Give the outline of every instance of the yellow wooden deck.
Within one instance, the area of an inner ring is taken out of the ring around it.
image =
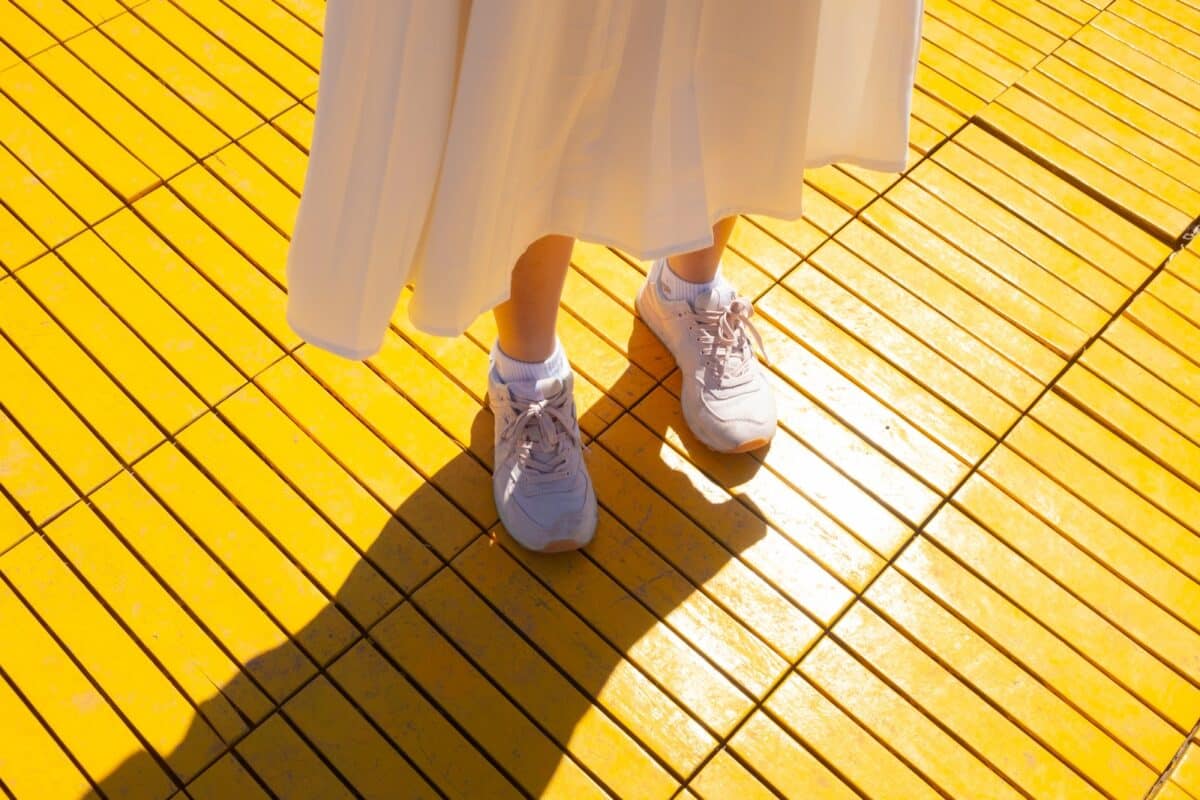
[[[343,361],[301,343],[284,323],[284,257],[311,136],[323,9],[318,0],[0,0],[0,794],[18,798],[502,797],[747,798],[1200,798],[1200,244],[1176,247],[1200,211],[1200,2],[1191,0],[928,0],[909,167],[902,176],[832,166],[811,172],[805,220],[742,219],[726,267],[757,303],[778,393],[782,429],[767,453],[710,455],[682,429],[671,358],[634,315],[631,301],[648,265],[581,242],[568,280],[561,334],[573,364],[602,516],[594,544],[581,554],[541,559],[519,551],[499,528],[490,492],[492,418],[483,403],[490,314],[459,340],[423,336],[399,309],[384,352],[364,364]]]

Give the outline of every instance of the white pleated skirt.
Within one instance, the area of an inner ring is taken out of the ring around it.
[[[802,215],[803,169],[839,161],[894,172],[905,165],[914,74],[920,39],[921,0],[328,0],[316,119],[306,178],[287,260],[287,321],[304,341],[350,359],[365,359],[378,351],[404,285],[413,285],[409,319],[420,330],[444,336],[460,335],[475,318],[508,298],[512,267],[530,243],[547,234],[560,234],[613,246],[643,260],[709,247],[715,220],[749,212],[793,221]]]

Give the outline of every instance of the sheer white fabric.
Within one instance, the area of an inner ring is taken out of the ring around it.
[[[802,216],[803,168],[840,161],[892,172],[904,167],[913,82],[920,37],[921,0],[328,0],[318,104],[306,181],[288,256],[288,322],[303,339],[347,358],[365,359],[378,351],[403,286],[413,284],[410,322],[431,334],[458,336],[482,313],[508,298],[513,263],[533,240],[553,232],[611,245],[645,260],[711,245],[711,225],[733,213],[756,213],[790,220]]]

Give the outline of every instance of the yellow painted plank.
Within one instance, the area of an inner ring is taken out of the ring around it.
[[[0,146],[0,183],[5,187],[4,202],[18,220],[48,246],[55,246],[84,229],[85,223],[5,147]],[[0,107],[6,102],[0,98]]]
[[[1200,64],[1200,56],[1191,55],[1185,48],[1178,46],[1170,39],[1174,37],[1161,37],[1132,22],[1110,8],[1096,18],[1090,27],[1103,32],[1124,44],[1138,51],[1143,57],[1153,59],[1172,71],[1179,78],[1185,78],[1195,73]],[[1200,96],[1200,90],[1193,88],[1190,94],[1180,95],[1185,99],[1195,99]],[[1118,4],[1117,10],[1124,7]]]
[[[0,739],[0,780],[15,797],[65,797],[80,798],[88,796],[92,789],[88,781],[6,681],[0,678],[0,717],[5,720],[3,735]]]
[[[1001,0],[995,3],[988,0],[954,0],[957,4],[971,10],[998,26],[1013,25],[1020,34],[1020,38],[1043,53],[1048,53],[1061,44],[1061,40],[1068,37],[1079,28],[1077,20],[1089,20],[1095,13],[1079,0],[1068,0],[1051,5],[1047,3],[1025,0]]]
[[[111,612],[151,655],[200,711],[194,736],[201,739],[206,729],[205,720],[223,742],[232,742],[249,731],[242,715],[256,721],[270,712],[270,700],[252,685],[234,662],[200,628],[91,509],[79,506],[47,526],[45,533]]]
[[[839,368],[840,372],[903,416],[965,462],[972,463],[991,447],[991,437],[955,409],[931,394],[888,362],[871,352],[866,346],[826,320],[788,291],[778,287],[769,292],[758,304],[758,308],[774,323],[784,329],[794,341],[788,349],[808,348]],[[782,361],[788,356],[778,352],[778,358]],[[773,361],[778,351],[772,350]]]
[[[1000,67],[1006,74],[998,78],[992,76],[996,69],[977,63],[953,41],[941,41],[955,33],[936,20],[931,25],[932,36],[925,34],[923,18],[923,35],[919,58],[920,62],[928,67],[930,71],[939,74],[980,100],[980,107],[993,99],[1010,84],[1015,74],[1010,65]]]
[[[323,29],[325,6],[318,0],[278,0],[280,6],[286,9],[314,30],[320,33]]]
[[[219,736],[153,662],[97,601],[39,536],[6,554],[0,570],[115,705],[183,782],[189,780],[221,752],[224,746]],[[87,507],[80,503],[45,528],[52,540],[99,523]]]
[[[1136,269],[1122,281],[1108,274],[1113,254],[1107,252],[1093,261],[1080,257],[1041,231],[1041,218],[1023,219],[963,180],[931,162],[924,162],[910,173],[913,181],[958,210],[1039,267],[1047,275],[1058,279],[1058,283],[1037,272],[1028,273],[1029,277],[1015,282],[1053,308],[1069,309],[1079,302],[1073,299],[1075,293],[1082,295],[1111,314],[1128,299],[1131,290],[1137,288],[1146,275],[1145,269]],[[1011,274],[1016,277],[1027,273],[1014,270]],[[1075,292],[1064,292],[1064,285]],[[1087,313],[1095,313],[1086,304]]]
[[[1004,542],[1004,537],[990,532],[955,506],[945,508],[926,529],[927,535],[952,553],[961,562],[1008,599],[1141,700],[1179,730],[1184,729],[1190,716],[1200,710],[1200,691],[1096,611],[1036,567],[1036,551],[1032,563]],[[996,488],[978,478],[970,480],[958,498],[968,512],[986,521],[1003,521],[1006,503]],[[1022,544],[1018,536],[1011,536],[1017,548]],[[1089,684],[1086,674],[1081,677],[1081,687]],[[978,606],[986,593],[974,601]],[[996,511],[989,511],[989,504],[995,504]],[[1022,524],[1018,516],[1015,528]]]
[[[123,541],[170,592],[222,646],[258,684],[234,679],[223,684],[221,692],[255,721],[265,712],[260,696],[264,692],[277,702],[291,694],[316,671],[313,665],[271,617],[255,603],[249,594],[130,473],[122,473],[89,498],[102,515],[118,530]],[[170,468],[169,460],[152,455],[146,466],[154,469],[157,460]]]
[[[1178,784],[1168,779],[1166,783],[1162,784],[1157,792],[1154,796],[1154,800],[1194,800],[1194,797],[1180,788]]]
[[[1196,148],[1197,142],[1191,135],[1183,139],[1182,153],[1165,146],[1159,137],[1170,139],[1171,130],[1155,115],[1146,112],[1130,101],[1100,103],[1105,96],[1092,96],[1089,87],[1063,86],[1039,71],[1033,71],[1021,80],[1021,88],[1119,148],[1125,160],[1131,155],[1168,175],[1185,188],[1159,189],[1162,197],[1178,204],[1195,198],[1195,190],[1200,184],[1200,163],[1184,155]],[[1096,153],[1114,153],[1119,152],[1097,142]],[[1185,211],[1194,206],[1180,205],[1181,210]]]
[[[120,388],[58,325],[17,282],[12,280],[0,282],[0,328],[80,414],[127,463],[132,462],[163,438],[163,434]],[[25,269],[35,269],[46,259],[56,259],[52,254]]]
[[[1055,391],[1085,409],[1105,425],[1177,475],[1193,483],[1200,482],[1200,446],[1188,440],[1132,401],[1120,394],[1088,370],[1072,369],[1055,386]]]
[[[860,796],[762,711],[756,711],[747,723],[743,725],[729,742],[729,748],[758,773],[784,797],[818,797],[833,800],[846,800]]]
[[[1086,338],[1086,333],[1060,315],[1009,283],[941,236],[949,231],[941,227],[930,228],[922,224],[933,220],[916,220],[886,200],[869,206],[862,218],[881,234],[887,237],[938,273],[943,278],[988,306],[995,312],[1062,357],[1072,356]],[[1104,312],[1097,308],[1086,316],[1098,326],[1104,322],[1096,315]],[[959,217],[951,224],[960,225],[964,221]]]
[[[604,497],[607,509],[678,571],[790,661],[810,644],[818,630],[800,609],[798,600],[791,599],[749,567],[771,551],[767,548],[756,552],[753,544],[760,539],[761,522],[732,505],[726,507],[751,524],[721,526],[725,544],[708,535],[609,453],[608,447],[624,460],[637,459],[640,453],[632,448],[659,447],[663,459],[670,453],[663,445],[648,445],[653,440],[637,422],[624,419],[601,438],[606,448],[593,447],[588,456],[589,470],[599,497]],[[816,608],[826,608],[830,614],[845,604],[847,592],[841,585],[826,577],[815,600],[802,601]],[[630,444],[623,444],[619,437],[639,434]]]
[[[950,76],[936,70],[927,63],[924,51],[928,48],[923,44],[914,79],[914,88],[929,95],[944,104],[955,113],[965,118],[973,117],[986,103],[982,98],[953,80],[954,71],[950,71]]]
[[[923,538],[917,540],[896,563],[897,569],[987,638],[994,646],[1093,721],[1152,768],[1157,769],[1170,760],[1177,744],[1178,732],[1146,706],[1084,659],[1075,654],[1053,633],[1039,626],[1015,604],[1010,603],[957,565],[944,553]],[[945,512],[954,520],[958,511]],[[1018,704],[1004,703],[1007,709]]]
[[[404,758],[325,677],[319,676],[285,704],[284,712],[292,723],[308,740],[315,749],[337,769],[357,795],[367,798],[435,798],[439,795]]]
[[[60,92],[25,63],[0,72],[0,86],[11,99],[47,129],[55,132],[56,138],[122,199],[129,201],[141,196],[159,183],[158,177],[119,142],[77,108]]]
[[[357,644],[330,667],[329,674],[347,694],[422,771],[451,797],[472,798],[518,798],[520,793],[437,708],[418,692],[411,681],[389,664],[376,648],[364,641]]]
[[[288,138],[300,149],[307,154],[313,134],[314,118],[313,110],[303,105],[297,105],[290,108],[270,120],[271,125]]]
[[[993,767],[1035,797],[1099,798],[1103,795],[1005,716],[988,704],[972,690],[864,605],[860,603],[852,607],[834,629],[835,635],[862,658],[877,667],[898,689],[990,762]]]
[[[316,2],[309,7],[315,9],[304,16],[296,9],[288,10],[288,3],[276,3],[271,0],[229,0],[227,4],[257,27],[267,32],[291,53],[314,70],[319,67],[321,44],[320,27],[323,23],[321,8]]]
[[[37,261],[21,272],[20,280],[33,295],[59,322],[68,333],[85,345],[91,355],[162,428],[169,432],[178,431],[205,411],[205,403],[181,381],[175,372],[143,342],[54,254]],[[68,243],[63,249],[75,257],[91,260],[99,241],[88,232]]]
[[[1150,458],[1138,452],[1112,432],[1057,396],[1047,394],[1031,412],[1033,416],[1090,457],[1118,479],[1129,486],[1194,532],[1200,532],[1200,491],[1169,472]]]
[[[0,267],[13,272],[46,251],[46,247],[28,227],[5,207],[0,206]]]
[[[811,307],[902,371],[926,390],[943,400],[993,435],[1001,435],[1016,419],[1019,413],[1016,407],[995,394],[989,386],[913,334],[900,327],[816,270],[798,270],[790,275],[784,285]]]
[[[113,796],[159,800],[169,794],[174,787],[173,782],[157,763],[147,755],[142,745],[93,684],[76,666],[5,583],[0,583],[0,615],[7,635],[22,646],[0,648],[0,667],[92,781],[105,781],[107,793]],[[17,549],[5,554],[0,561],[0,569],[6,569],[21,548],[37,548],[44,553],[46,544],[37,539],[29,539]]]
[[[1137,325],[1124,315],[1107,328],[1102,338],[1196,403],[1200,403],[1200,365],[1189,359],[1161,339]]]
[[[889,200],[979,262],[1008,286],[1000,285],[1002,291],[1019,292],[1088,334],[1097,331],[1128,296],[1129,292],[1106,276],[1062,250],[1047,252],[1009,243],[1010,238],[1034,239],[1038,235],[1027,226],[998,211],[962,182],[942,199],[918,187],[913,181],[903,181],[888,194]]]
[[[773,800],[777,796],[762,784],[759,779],[731,755],[729,750],[723,748],[692,778],[689,785],[696,796],[705,800],[720,800],[733,797],[749,800]]]
[[[299,99],[317,90],[317,75],[314,68],[304,63],[273,39],[219,0],[178,0],[177,4],[180,9],[199,22],[215,37],[244,58],[256,69],[295,98]]]
[[[959,678],[1004,711],[1005,715],[1099,788],[1115,796],[1132,796],[1154,781],[1160,761],[1153,768],[1138,759],[1094,723],[1050,691],[1033,675],[1027,672],[954,617],[896,571],[890,569],[879,578],[865,597],[873,607],[925,648]]]
[[[1183,102],[1175,95],[1166,90],[1150,75],[1138,69],[1130,69],[1078,41],[1071,40],[1065,43],[1055,54],[1055,63],[1059,59],[1093,79],[1111,88],[1114,100],[1119,96],[1135,101],[1141,106],[1153,112],[1162,120],[1178,123],[1186,130],[1192,130],[1188,126],[1200,117],[1200,109]],[[1085,31],[1083,40],[1092,39],[1093,45],[1107,42],[1103,37],[1095,37],[1095,31]]]
[[[18,389],[20,395],[31,401],[46,399],[50,402],[31,418],[32,436],[44,439],[52,458],[59,457],[59,447],[78,446],[77,450],[65,450],[58,469],[14,422],[7,409],[0,411],[0,477],[18,505],[39,525],[77,500],[76,492],[59,471],[64,470],[77,484],[89,490],[118,471],[118,463],[49,389],[44,382],[33,378],[27,364],[13,353],[5,342],[0,342],[0,363],[4,366],[9,385]],[[64,455],[73,454],[74,460]]]
[[[1123,582],[1069,540],[1055,534],[1054,530],[983,480],[964,488],[962,502],[964,508],[994,533],[1032,562],[1044,569],[1057,581],[1181,673],[1194,678],[1197,672],[1198,635],[1134,588]],[[1046,479],[1030,473],[1028,465],[1003,452],[984,466],[984,473],[1007,485],[1017,484],[1011,491],[1022,497],[1036,497],[1035,491],[1049,483]],[[1178,714],[1168,703],[1159,709],[1166,714]],[[1013,473],[1010,477],[999,471],[1007,467]]]
[[[275,713],[236,746],[238,753],[274,795],[302,800],[337,800],[354,796],[345,785],[313,751],[281,715]]]
[[[239,509],[253,519],[279,549],[362,627],[369,627],[400,601],[400,594],[343,537],[318,514],[244,442],[227,425],[214,415],[208,413],[176,437],[175,441],[189,453],[224,491],[234,499]]]
[[[1190,219],[1181,209],[1195,202],[1194,192],[1150,165],[1141,164],[1085,127],[1019,89],[1014,89],[1005,95],[1001,103],[992,104],[982,112],[982,119],[1026,147],[1038,152],[1056,168],[1069,174],[1092,191],[1110,197],[1165,236],[1173,237],[1185,228]]]
[[[688,432],[677,397],[659,387],[635,408],[635,414],[650,430],[620,422],[602,439],[636,472],[735,551],[738,541],[721,533],[725,530],[744,530],[747,541],[756,536],[763,545],[783,533],[783,542],[793,541],[802,552],[785,559],[809,589],[792,596],[822,620],[843,607],[848,598],[813,564],[804,565],[808,556],[851,588],[860,588],[912,532],[899,519],[785,431],[778,432],[764,461],[774,469],[762,469],[752,455],[713,454]],[[787,549],[774,545],[775,556],[748,562],[772,576],[780,574],[770,567]]]
[[[1130,305],[1126,312],[1128,317],[1183,354],[1191,356],[1200,348],[1200,325],[1194,323],[1158,299],[1153,292],[1147,291],[1138,295]],[[1151,286],[1161,283],[1157,279]],[[1190,359],[1194,363],[1198,363],[1195,357]]]
[[[264,392],[337,461],[350,471],[378,499],[441,557],[450,558],[480,532],[480,528],[382,440],[292,359],[285,359],[256,377],[254,382]]]
[[[170,181],[171,189],[199,216],[223,236],[228,242],[281,286],[287,282],[284,273],[287,251],[287,240],[250,206],[226,187],[211,173],[199,165],[195,165]]]
[[[826,637],[806,656],[799,668],[802,674],[845,713],[949,796],[1011,800],[1022,796],[1000,772],[929,718],[831,638]],[[871,666],[882,669],[886,663]]]
[[[989,163],[952,140],[929,162],[930,168],[923,165],[912,173],[912,178],[929,191],[945,195],[950,187],[969,184],[1041,232],[1045,236],[1103,270],[1125,288],[1137,288],[1149,274],[1149,267],[1157,265],[1142,262],[1134,255],[1102,237],[1086,223],[1086,219],[1068,212],[1050,200],[1030,190],[1004,170]],[[1156,247],[1148,254],[1161,256],[1163,248],[1155,242]],[[1145,237],[1143,232],[1133,229],[1130,236]],[[933,168],[934,164],[944,166],[947,171]]]
[[[608,796],[579,765],[515,706],[420,615],[410,602],[393,612],[372,630],[372,637],[412,680],[444,708],[446,713],[500,765],[507,771],[526,793],[539,797],[599,798]],[[570,730],[550,732],[570,736],[576,717]],[[544,692],[544,684],[529,687]]]
[[[102,32],[105,28],[85,32],[65,43],[65,47],[162,129],[193,157],[202,156],[214,151],[227,140],[226,135],[185,99],[186,94],[181,87],[167,83],[157,74],[134,58],[146,59],[147,54],[136,49],[132,55],[126,52]],[[183,163],[168,173],[158,173],[167,176],[187,165]],[[128,30],[119,25],[113,26],[118,30]],[[133,20],[124,20],[127,27]]]
[[[899,413],[886,405],[811,351],[797,343],[788,333],[765,318],[758,326],[771,357],[773,371],[798,394],[808,398],[898,462],[912,465],[929,484],[947,490],[966,474],[967,466]],[[791,427],[787,420],[790,407],[787,401],[791,391],[776,392],[784,398],[779,411],[784,424]]]
[[[353,641],[357,633],[349,621],[286,555],[195,467],[188,462],[172,444],[165,444],[138,463],[136,471],[189,529],[266,608],[285,630],[321,664],[327,663]]]
[[[1194,738],[1186,748],[1182,757],[1176,765],[1171,774],[1171,779],[1190,794],[1200,794],[1200,746]]]
[[[1084,191],[976,125],[968,125],[956,136],[954,141],[1008,176],[1031,193],[1045,199],[1089,228],[1099,243],[1107,241],[1118,248],[1127,251],[1149,267],[1155,267],[1170,249],[1157,238],[1114,211],[1102,205]]]
[[[1145,107],[1135,84],[1124,80],[1119,90],[1080,70],[1060,58],[1049,58],[1021,82],[1023,87],[1050,102],[1061,103],[1063,108],[1070,108],[1078,120],[1089,124],[1118,144],[1148,162],[1160,166],[1193,187],[1197,186],[1197,171],[1200,167],[1194,157],[1188,158],[1200,145],[1200,139],[1185,125],[1200,112],[1179,104],[1173,104],[1171,116],[1165,117]]]
[[[1006,85],[1014,84],[1036,60],[1037,53],[1029,48],[1014,42],[1003,52],[998,52],[986,43],[980,42],[933,14],[928,14],[923,18],[922,33],[924,40],[954,54],[986,75],[993,81]],[[1018,59],[1026,64],[1014,62],[1012,58]],[[985,31],[984,26],[975,26]],[[962,20],[952,20],[960,24]],[[979,31],[971,31],[978,35]]]
[[[436,570],[441,563],[412,532],[354,478],[352,474],[330,456],[254,385],[241,389],[217,408],[223,419],[256,449],[289,484],[302,494],[363,553],[368,561],[405,591],[412,589]]]
[[[192,800],[227,800],[231,798],[245,798],[245,800],[266,800],[268,796],[237,758],[231,754],[226,754],[186,787]]]
[[[236,138],[251,130],[262,121],[256,112],[173,45],[170,31],[164,36],[132,14],[126,14],[102,24],[100,30],[140,63],[172,91],[230,138]],[[200,58],[199,64],[206,65],[206,59]]]
[[[632,295],[618,301],[582,275],[578,270],[572,269],[567,271],[562,299],[563,304],[598,336],[620,353],[623,359],[631,362],[646,372],[654,379],[662,379],[674,366],[674,361],[666,354],[651,350],[652,359],[644,359],[646,349],[632,347],[641,326],[632,308]]]
[[[515,559],[583,619],[587,621],[630,662],[652,678],[695,715],[714,725],[731,725],[749,711],[749,697],[762,698],[787,667],[787,663],[761,641],[678,575],[625,531],[603,510],[598,535],[586,558],[541,559],[503,538],[504,546]],[[651,610],[638,605],[637,579],[655,568],[662,582],[675,585],[656,593]],[[630,549],[621,560],[609,552],[620,548]],[[622,614],[611,614],[611,608],[622,608]],[[597,565],[602,565],[613,577],[606,575]]]
[[[205,160],[205,165],[216,174],[218,178],[247,204],[266,218],[268,222],[281,231],[290,230],[296,217],[299,199],[291,189],[272,174],[249,153],[241,142],[223,148]],[[265,125],[260,131],[271,131]],[[290,149],[291,144],[283,143]]]
[[[152,193],[135,204],[136,211],[145,217],[149,224],[250,317],[282,348],[291,349],[302,342],[286,323],[286,297],[281,284],[274,282],[225,241],[218,233],[190,210],[168,189],[163,188]]]
[[[99,24],[106,20],[124,13],[126,8],[116,0],[71,0],[71,7],[94,25]]]
[[[210,32],[176,6],[163,0],[150,0],[132,8],[131,13],[168,40],[249,106],[263,119],[268,119],[281,112],[294,102],[286,92],[256,68],[251,60],[256,54],[242,54],[224,40],[222,35]]]
[[[169,292],[169,287],[151,285],[119,257],[114,250],[90,230],[59,248],[57,253],[106,305],[134,331],[205,403],[213,404],[234,390],[243,380],[236,368],[157,292]],[[69,325],[74,326],[79,309],[69,306],[57,316]],[[126,385],[145,381],[147,377],[123,375]],[[168,420],[179,415],[179,409],[172,409],[169,414],[164,412],[164,423],[170,428]],[[188,409],[195,402],[185,396],[181,408]],[[97,338],[93,332],[84,336],[90,345]],[[104,358],[106,366],[112,366],[114,359]],[[169,391],[169,386],[156,391]],[[148,372],[156,374],[152,365]]]
[[[0,493],[0,554],[15,545],[34,530],[29,522],[6,495]],[[0,474],[6,487],[10,482],[7,475]],[[4,459],[12,457],[8,452],[4,452]],[[5,451],[9,450],[6,442]],[[8,418],[4,416],[5,424]]]
[[[482,527],[490,527],[497,519],[488,471],[467,455],[460,445],[450,439],[423,414],[364,363],[352,361],[311,346],[305,346],[296,351],[295,358],[395,451],[405,457],[424,477],[450,497]]]
[[[1080,362],[1109,385],[1147,410],[1195,443],[1200,443],[1200,405],[1186,397],[1135,361],[1111,346],[1107,341],[1098,340],[1084,352]]]
[[[253,156],[257,161],[273,174],[279,177],[292,192],[299,195],[302,189],[307,165],[307,158],[305,152],[290,141],[274,127],[266,125],[254,129],[238,141],[238,145]],[[293,220],[288,220],[283,229],[289,232],[292,228]]]
[[[244,375],[254,375],[283,355],[283,350],[251,321],[256,309],[249,309],[250,315],[243,313],[222,291],[221,281],[215,285],[189,264],[165,241],[132,212],[125,210],[102,222],[94,230],[148,286],[158,293],[222,355]],[[240,376],[224,376],[220,388],[212,391],[222,394],[242,380]]]
[[[1186,318],[1191,325],[1200,326],[1200,291],[1178,278],[1170,271],[1165,271],[1153,280],[1147,288],[1148,293],[1178,314]]]
[[[89,171],[77,158],[49,134],[59,134],[55,126],[44,129],[19,107],[4,96],[0,96],[0,113],[5,120],[0,140],[24,164],[24,169],[13,162],[5,166],[5,201],[24,223],[51,245],[56,245],[72,233],[82,228],[74,218],[76,214],[87,223],[93,223],[121,208],[120,198]],[[58,198],[39,197],[42,193],[34,190],[34,181],[44,183]],[[27,169],[37,177],[17,177]],[[66,202],[75,214],[61,208],[61,201]],[[12,157],[4,152],[0,160],[8,161]],[[28,183],[23,192],[17,188],[22,182]],[[50,216],[62,213],[65,219],[55,219]]]
[[[856,220],[840,231],[837,239],[814,256],[813,264],[827,272],[833,279],[849,282],[851,274],[857,278],[860,263],[870,264],[875,271],[882,274],[905,290],[895,301],[873,303],[880,309],[894,315],[903,315],[899,308],[919,308],[912,298],[922,299],[943,316],[984,343],[1015,368],[1029,375],[1041,385],[1057,374],[1064,361],[1050,349],[1012,323],[997,311],[865,224]],[[851,288],[862,296],[868,296],[868,287],[877,280],[868,277],[855,280]],[[1007,383],[997,375],[988,380],[993,385],[1003,386]],[[920,325],[922,330],[936,331],[938,322]],[[842,257],[842,246],[853,254]]]
[[[34,56],[29,63],[50,82],[63,92],[86,114],[116,140],[126,145],[134,156],[161,177],[166,178],[181,170],[191,162],[191,156],[155,124],[157,120],[116,92],[82,61],[65,48],[54,48]]]
[[[1058,43],[1057,37],[1049,36],[1017,15],[1008,13],[993,3],[940,0],[930,0],[924,7],[927,14],[944,22],[996,54],[1028,71],[1039,61],[1043,54],[1053,49]]]
[[[450,570],[441,571],[413,596],[413,600],[466,654],[552,735],[560,747],[570,752],[619,796],[670,797],[678,786],[669,772],[650,756],[649,749],[679,774],[688,774],[716,747],[716,739],[574,616],[570,614],[499,548],[495,548],[482,536],[454,562],[474,587],[507,614],[508,623]],[[532,648],[510,625],[515,626],[546,652],[544,656]],[[584,691],[568,682],[569,675]],[[612,717],[631,730],[628,734]]]
[[[970,365],[970,374],[1016,408],[1026,408],[1041,389],[1040,382],[996,351],[974,331],[960,327],[944,307],[937,303],[937,297],[914,293],[901,282],[901,276],[893,275],[891,263],[882,269],[863,260],[837,240],[828,243],[815,253],[809,263],[831,279],[914,336],[918,337],[949,361],[961,365]],[[790,276],[784,283],[792,289]],[[860,227],[857,232],[866,235],[866,230]]]
[[[55,44],[54,38],[32,18],[10,0],[0,0],[0,17],[3,21],[3,40],[21,57],[26,57]],[[19,63],[19,57],[12,62]]]
[[[820,693],[813,685],[800,676],[792,674],[767,700],[765,707],[796,738],[821,756],[861,792],[873,798],[903,800],[919,798],[937,798],[938,794],[906,765]]]
[[[28,0],[15,0],[15,5],[23,8],[26,14],[61,41],[76,35],[89,27],[89,21],[82,16],[63,0],[39,0],[35,2]]]

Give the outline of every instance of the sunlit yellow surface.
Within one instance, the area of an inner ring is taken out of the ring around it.
[[[559,332],[576,373],[576,399],[600,506],[597,539],[582,553],[545,558],[519,549],[499,524],[489,483],[494,454],[485,372],[496,324],[485,314],[455,340],[425,335],[408,322],[406,289],[379,354],[351,363],[303,343],[286,325],[286,253],[313,130],[324,7],[320,0],[0,0],[0,798],[587,798],[959,800],[1200,800],[1200,243],[1171,252],[1200,209],[1200,17],[1193,0],[927,0],[906,171],[890,175],[836,164],[808,171],[803,219],[742,218],[734,229],[722,270],[756,305],[781,421],[770,449],[726,457],[705,450],[684,425],[674,360],[632,310],[648,265],[608,247],[579,242],[565,286]]]

